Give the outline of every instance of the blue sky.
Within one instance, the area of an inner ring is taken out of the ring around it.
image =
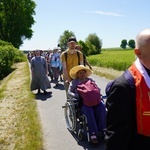
[[[140,1],[142,0],[73,0],[75,1],[69,0],[35,0],[36,6],[34,18],[36,22],[32,27],[32,29],[34,32],[32,38],[29,40],[25,40],[23,45],[19,48],[22,50],[32,50],[39,49],[43,50],[52,49],[57,46],[59,38],[64,32],[66,30],[73,31],[77,39],[77,40],[81,40],[85,41],[88,35],[95,33],[101,39],[103,44],[101,48],[119,47],[122,39],[126,39],[127,41],[131,39],[135,39],[136,35],[142,30],[146,28],[150,28],[150,1],[146,0]]]

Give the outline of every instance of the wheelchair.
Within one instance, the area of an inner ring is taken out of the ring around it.
[[[61,107],[64,108],[64,114],[67,127],[68,130],[76,135],[77,135],[78,140],[84,140],[82,139],[86,136],[85,135],[87,136],[87,140],[90,144],[91,142],[89,131],[87,119],[85,115],[83,114],[81,114],[80,110],[80,106],[82,102],[81,101],[83,100],[78,99],[80,100],[73,98],[68,98],[64,106]],[[106,103],[107,96],[102,96],[101,94],[101,100],[103,103],[105,107]],[[107,109],[106,112],[107,114]]]
[[[79,103],[80,103],[78,99],[73,98],[69,98],[68,100],[67,98],[67,101],[64,106],[61,107],[64,108],[64,114],[67,127],[69,131],[77,135],[77,136],[79,140],[83,140],[83,136],[85,132],[84,132],[86,129],[86,133],[88,142],[90,142],[90,138],[88,125],[86,116],[80,112]]]

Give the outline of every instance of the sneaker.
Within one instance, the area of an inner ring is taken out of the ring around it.
[[[40,89],[38,89],[38,94],[40,94]]]
[[[55,86],[56,87],[60,84],[56,83]]]
[[[97,139],[96,135],[92,135],[91,137],[91,141],[93,144],[97,144],[98,143],[98,139]]]
[[[63,80],[63,78],[61,76],[60,79],[61,83]]]
[[[45,90],[44,89],[44,94],[48,94],[49,93]]]

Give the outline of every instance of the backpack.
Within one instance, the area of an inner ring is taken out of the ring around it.
[[[94,106],[98,105],[101,101],[101,96],[99,87],[97,86],[95,82],[90,79],[89,80],[81,83],[77,86],[77,90],[84,104],[88,106]]]
[[[80,55],[78,50],[77,53],[76,52],[78,59],[78,65],[80,65]],[[67,52],[68,51],[64,52],[64,54],[66,62],[67,62],[67,56],[68,58]]]
[[[123,75],[126,79],[132,90],[135,88],[135,82],[133,77],[130,71],[128,70],[126,70]],[[105,91],[106,91],[107,98],[110,94],[110,90],[114,83],[116,79],[115,79],[111,81],[107,84]],[[132,93],[133,93],[133,92],[132,91]],[[132,96],[133,96],[133,95],[132,94]]]

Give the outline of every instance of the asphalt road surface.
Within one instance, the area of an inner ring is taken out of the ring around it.
[[[36,98],[39,114],[40,117],[43,130],[44,140],[44,150],[105,150],[104,145],[105,144],[97,144],[95,145],[88,143],[86,139],[85,139],[81,141],[78,140],[76,135],[71,133],[67,128],[64,115],[64,109],[61,107],[65,104],[66,100],[66,94],[64,89],[63,82],[59,82],[59,84],[56,88],[54,83],[51,83],[51,89],[48,89],[49,94],[45,95],[43,93],[39,94],[36,94]],[[91,76],[96,82],[101,89],[102,96],[103,95],[105,95],[105,86],[110,81],[106,79],[93,74]],[[52,92],[52,94],[49,93]]]

